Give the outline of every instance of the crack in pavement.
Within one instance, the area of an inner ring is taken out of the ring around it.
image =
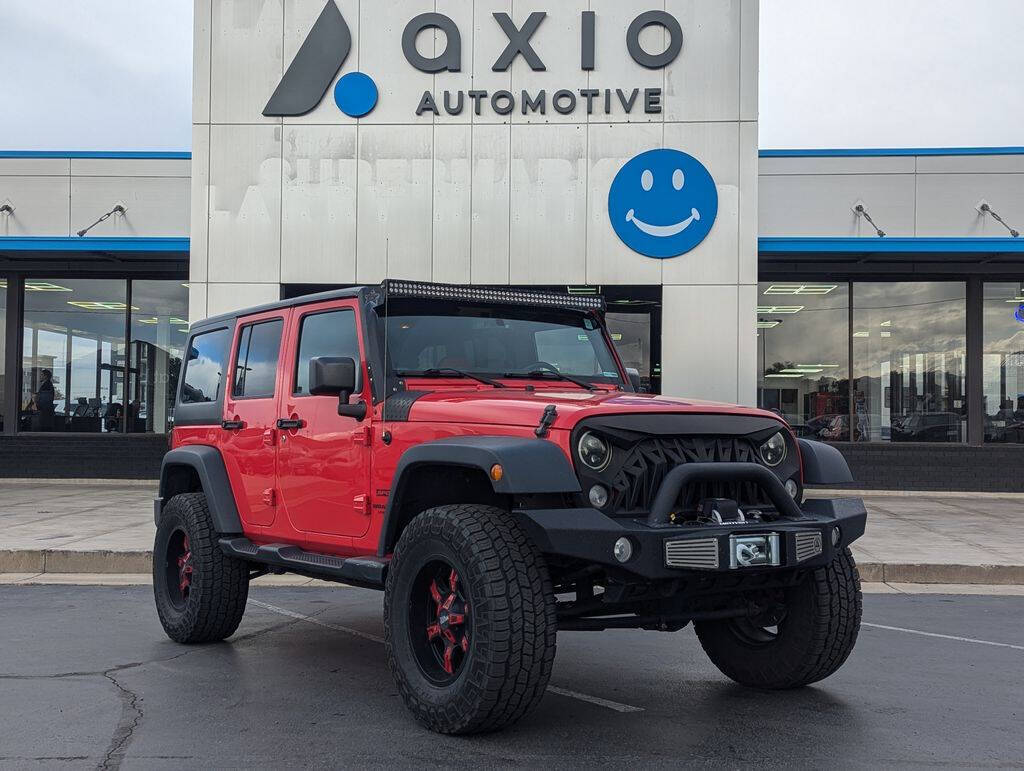
[[[138,706],[139,696],[135,692],[120,683],[114,674],[117,668],[104,672],[103,676],[111,682],[118,690],[122,705],[121,716],[112,736],[103,761],[98,765],[97,769],[115,769],[120,768],[124,755],[136,729],[144,716],[143,710]]]
[[[194,654],[215,651],[219,648],[213,644],[201,647],[193,647],[171,656],[121,664],[103,670],[66,672],[28,675],[24,674],[0,673],[0,680],[63,679],[81,677],[102,677],[112,683],[117,690],[122,706],[120,718],[113,732],[102,761],[97,765],[97,769],[120,769],[128,748],[145,714],[139,705],[141,697],[117,679],[116,674],[126,670],[156,664],[164,664]],[[230,639],[233,645],[250,641],[260,636],[298,624],[302,619],[291,619]],[[56,760],[69,762],[87,760],[88,756],[43,758],[30,760]],[[325,612],[325,608],[312,615]],[[9,758],[0,757],[3,761]]]

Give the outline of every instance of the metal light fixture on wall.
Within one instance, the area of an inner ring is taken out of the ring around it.
[[[874,229],[878,237],[885,237],[886,233],[877,226],[862,202],[858,201],[852,208],[852,209],[857,217],[865,219]]]
[[[109,211],[98,218],[97,220],[87,227],[76,232],[78,236],[82,237],[93,228],[113,215],[124,216],[126,213],[126,208],[121,204],[117,204]]]
[[[989,215],[996,221],[1009,231],[1011,237],[1016,238],[1020,235],[1019,231],[1008,225],[998,213],[994,211],[986,201],[982,200],[975,207],[981,216]]]

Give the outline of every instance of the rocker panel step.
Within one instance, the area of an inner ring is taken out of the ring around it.
[[[219,539],[220,548],[227,554],[245,560],[282,568],[297,573],[369,588],[383,589],[388,561],[372,557],[351,557],[347,558],[306,551],[296,546],[288,544],[257,545],[245,537],[229,537]]]

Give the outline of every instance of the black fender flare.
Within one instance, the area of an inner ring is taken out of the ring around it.
[[[800,438],[798,442],[803,466],[803,476],[805,484],[815,484],[819,485],[851,483],[855,481],[845,458],[838,449],[826,443]]]
[[[397,540],[399,523],[397,514],[410,474],[417,466],[430,465],[453,466],[481,470],[486,476],[497,494],[513,494],[575,493],[582,490],[571,463],[559,445],[545,439],[508,436],[462,436],[445,438],[416,445],[405,451],[398,462],[392,481],[380,536],[378,555],[385,556]],[[491,478],[490,471],[495,464],[500,464],[503,471],[502,479],[495,481]]]
[[[175,468],[185,467],[195,470],[207,501],[217,533],[222,535],[241,534],[243,529],[224,462],[219,449],[206,445],[190,445],[174,449],[165,454],[161,468],[159,492],[155,507],[155,518],[158,525],[162,507],[174,493],[169,482]]]

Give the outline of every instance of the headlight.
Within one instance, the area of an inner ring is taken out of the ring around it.
[[[759,451],[760,456],[764,463],[769,466],[774,467],[780,464],[786,457],[787,451],[785,438],[781,432],[777,432],[764,443],[760,446]]]
[[[610,447],[605,440],[591,432],[587,432],[581,436],[578,446],[578,454],[582,463],[591,469],[597,471],[603,470],[610,463],[611,453]]]

